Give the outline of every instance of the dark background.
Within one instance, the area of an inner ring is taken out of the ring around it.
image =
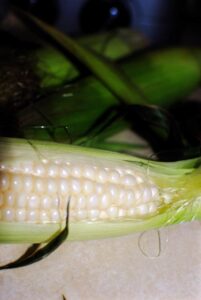
[[[201,0],[109,0],[21,0],[0,0],[0,19],[4,18],[9,10],[9,4],[13,4],[25,8],[46,21],[56,26],[60,29],[69,34],[76,36],[86,34],[95,33],[120,27],[131,27],[142,32],[154,43],[187,43],[198,44],[201,40],[200,36],[201,28]]]

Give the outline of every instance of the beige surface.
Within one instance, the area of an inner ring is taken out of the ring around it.
[[[42,300],[61,300],[63,293],[68,300],[77,300],[81,299],[90,300],[94,299],[101,300],[113,299],[114,300],[130,299],[163,300],[170,299],[197,300],[201,299],[201,224],[198,222],[187,224],[182,224],[164,229],[160,231],[162,252],[158,258],[150,258],[149,256],[156,256],[158,252],[158,247],[157,232],[150,232],[142,236],[139,243],[148,256],[145,256],[140,249],[138,244],[140,235],[136,234],[125,237],[105,240],[81,242],[67,242],[54,253],[44,260],[34,265],[20,269],[14,270],[1,271],[0,276],[0,299],[19,300],[31,300],[35,299]],[[21,253],[23,246],[4,246],[1,246],[1,252],[0,263],[8,261]]]

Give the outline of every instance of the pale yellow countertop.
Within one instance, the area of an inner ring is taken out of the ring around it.
[[[42,261],[30,266],[21,269],[0,271],[0,299],[19,300],[62,300],[62,294],[69,300],[78,300],[82,299],[87,300],[122,300],[126,299],[139,300],[201,300],[201,223],[197,222],[193,222],[188,224],[183,224],[172,226],[167,229],[160,230],[161,244],[161,252],[159,257],[150,258],[158,254],[158,240],[156,231],[152,231],[142,236],[139,241],[140,234],[135,234],[125,237],[101,240],[97,241],[77,242],[66,242],[54,253]],[[0,248],[0,262],[1,264],[11,260],[22,253],[25,247],[21,245],[2,245]],[[146,252],[147,256],[143,254],[142,249]]]

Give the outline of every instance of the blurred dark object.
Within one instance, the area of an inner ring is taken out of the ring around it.
[[[175,104],[170,110],[172,114],[177,121],[179,125],[182,130],[183,135],[188,145],[194,147],[201,147],[201,101],[197,99],[196,100],[192,100]],[[201,90],[200,92],[200,99],[201,97]]]
[[[8,1],[6,0],[1,0],[0,3],[0,21],[4,18],[8,10]]]
[[[148,141],[153,150],[155,154],[160,160],[165,161],[176,161],[184,158],[185,152],[184,154],[185,146],[183,142],[183,138],[182,133],[177,123],[177,120],[170,114],[165,110],[161,108],[152,106],[140,106],[132,105],[131,107],[126,107],[126,111],[124,108],[125,117],[131,125],[132,130]],[[119,112],[122,113],[123,109]]]
[[[58,20],[60,16],[58,15],[60,14],[59,9],[59,2],[56,0],[10,0],[9,2],[13,5],[17,6],[31,13],[40,18],[48,23],[53,24],[55,24],[57,20]]]
[[[125,27],[131,27],[131,14],[128,6],[126,1],[116,0],[110,0],[112,1],[104,0],[87,0],[83,5],[80,14],[79,18],[80,22],[80,26],[84,33],[95,33],[104,30],[108,30],[116,28]]]
[[[94,32],[98,21],[98,30],[105,30],[106,22],[110,20],[113,25],[120,26],[129,25],[129,26],[142,32],[154,42],[160,42],[175,41],[180,33],[181,27],[180,14],[183,19],[184,1],[178,0],[117,0],[100,0],[96,1],[92,0],[81,0],[77,1],[59,0],[60,7],[62,7],[60,17],[57,23],[58,27],[68,33],[75,35],[86,33]],[[101,21],[101,15],[105,15],[104,16]],[[113,18],[110,14],[114,14]],[[83,23],[83,17],[85,20]]]
[[[181,38],[182,41],[192,45],[197,44],[201,45],[201,1],[199,0],[187,0],[183,2],[184,9],[183,10],[183,14],[182,25],[183,29],[182,33]]]
[[[154,43],[159,44],[187,43],[192,44],[199,44],[201,41],[201,0],[109,0],[77,0],[75,1],[69,0],[1,0],[0,7],[0,19],[5,14],[7,2],[25,9],[49,23],[53,24],[66,33],[77,36],[90,33],[94,33],[119,27],[129,26],[142,32]]]
[[[0,31],[0,38],[1,42],[0,53],[0,107],[12,107],[12,109],[23,107],[24,104],[31,101],[36,96],[35,91],[39,89],[39,81],[36,75],[33,71],[33,60],[30,54],[36,49],[36,45],[25,42],[17,38],[8,32]]]

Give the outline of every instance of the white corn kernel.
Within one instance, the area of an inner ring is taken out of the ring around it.
[[[44,196],[42,199],[41,207],[44,209],[50,209],[52,204],[51,202],[52,202],[50,197],[48,196]]]
[[[80,167],[76,166],[73,166],[72,168],[72,172],[71,173],[73,177],[75,177],[80,178],[81,176],[81,172],[82,172]]]
[[[23,178],[24,180],[23,179],[24,192],[30,193],[32,191],[33,187],[33,177],[29,175],[28,175]]]
[[[6,191],[9,187],[10,181],[9,183],[10,179],[7,173],[2,173],[1,171],[0,176],[0,190],[2,191]]]
[[[17,209],[16,212],[16,219],[18,222],[22,222],[26,220],[26,210],[24,209]]]
[[[48,176],[53,177],[54,177],[58,176],[59,170],[58,166],[56,165],[51,165],[47,167],[47,172]]]
[[[122,179],[122,183],[128,186],[132,186],[135,185],[136,181],[135,177],[131,175],[127,175]]]
[[[83,176],[89,179],[93,180],[95,175],[95,171],[93,167],[85,166],[83,172]]]
[[[18,192],[20,191],[22,187],[22,183],[21,176],[14,174],[16,175],[11,176],[10,189],[14,192]]]
[[[100,170],[98,173],[98,180],[103,183],[105,183],[108,179],[108,173],[104,170]]]
[[[8,209],[4,209],[3,212],[2,217],[3,215],[3,220],[7,221],[11,222],[9,221],[14,221],[14,210],[10,208],[6,208]]]
[[[36,195],[31,195],[28,199],[28,204],[29,208],[34,209],[39,208],[39,203],[40,205],[39,201],[39,197]]]
[[[8,192],[4,194],[4,200],[5,202],[8,207],[12,207],[15,206],[15,193],[11,192]],[[3,196],[2,197],[3,199]]]
[[[93,191],[93,185],[92,181],[86,180],[83,182],[83,192],[87,194],[91,194]]]
[[[38,176],[44,176],[45,174],[45,170],[46,172],[45,167],[45,166],[41,164],[37,164],[34,169],[34,174],[36,174]]]
[[[80,196],[79,198],[78,196],[77,203],[77,208],[80,209],[84,209],[86,206],[86,198],[84,196]]]

